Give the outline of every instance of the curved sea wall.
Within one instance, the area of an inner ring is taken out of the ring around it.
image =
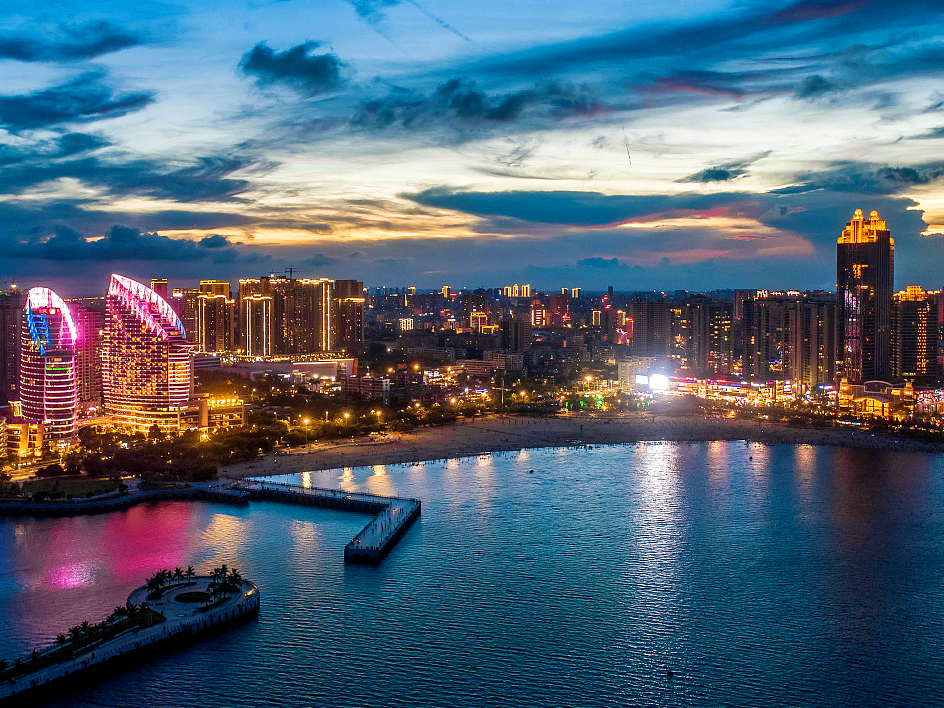
[[[112,667],[117,670],[120,664],[132,663],[175,643],[184,643],[199,636],[245,620],[257,614],[260,606],[260,595],[257,585],[244,580],[242,594],[225,602],[220,606],[201,612],[197,610],[186,616],[170,618],[156,626],[133,629],[101,645],[88,647],[86,651],[60,663],[0,683],[0,702],[24,699],[36,693],[63,689],[67,679],[82,679],[84,675],[100,675]],[[132,599],[144,589],[140,588],[131,594]]]

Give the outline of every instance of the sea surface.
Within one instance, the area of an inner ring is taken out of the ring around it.
[[[192,564],[202,571],[226,562],[260,585],[263,607],[257,619],[75,692],[51,705],[172,707],[265,706],[348,708],[359,706],[942,706],[944,700],[944,457],[721,441],[532,450],[430,463],[311,472],[278,480],[422,498],[424,514],[380,567],[345,567],[342,550],[368,516],[263,502],[245,508],[167,501],[110,514],[59,519],[0,519],[0,657],[23,655],[84,620],[102,619],[154,570]]]

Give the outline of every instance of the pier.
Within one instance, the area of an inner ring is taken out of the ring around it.
[[[11,701],[37,700],[36,693],[45,694],[68,688],[67,679],[108,675],[114,670],[178,643],[191,641],[199,636],[248,619],[259,611],[260,599],[258,586],[243,579],[240,591],[209,609],[199,609],[191,603],[174,603],[174,595],[205,589],[213,579],[199,576],[194,583],[183,584],[166,593],[160,602],[153,603],[166,620],[153,626],[129,630],[108,641],[82,647],[73,657],[39,670],[24,674],[0,683],[0,703]],[[142,587],[134,591],[128,598],[128,603],[137,603],[146,599],[148,591]]]
[[[251,500],[264,500],[372,514],[374,518],[344,548],[344,560],[349,563],[377,564],[389,553],[403,535],[421,514],[421,500],[389,497],[360,492],[346,492],[342,490],[306,487],[298,485],[252,480],[235,480],[227,484],[226,489],[249,493]]]

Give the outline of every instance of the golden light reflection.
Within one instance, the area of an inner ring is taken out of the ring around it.
[[[301,485],[305,488],[312,488],[312,476],[311,471],[305,471],[301,473]]]
[[[374,476],[384,476],[387,474],[386,465],[374,465],[372,468]]]

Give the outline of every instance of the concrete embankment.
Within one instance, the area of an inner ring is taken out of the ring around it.
[[[242,580],[243,591],[226,599],[221,605],[202,611],[191,606],[182,613],[169,612],[166,621],[152,627],[132,629],[102,644],[88,646],[72,658],[37,671],[0,683],[0,703],[19,701],[35,701],[45,695],[58,693],[70,689],[73,683],[80,683],[121,670],[125,666],[137,664],[149,656],[166,650],[179,643],[187,643],[201,636],[250,618],[258,612],[260,605],[260,594],[257,586],[251,582]],[[178,591],[192,591],[194,586],[182,585]],[[132,593],[129,602],[142,592],[142,588]],[[210,578],[200,578],[205,585]]]
[[[141,503],[171,500],[215,502],[242,505],[248,504],[250,496],[244,492],[211,484],[172,489],[148,490],[135,490],[124,493],[118,493],[103,495],[89,499],[77,499],[36,502],[30,501],[8,501],[0,502],[0,515],[21,516],[64,516],[78,514],[99,513],[119,510]]]

